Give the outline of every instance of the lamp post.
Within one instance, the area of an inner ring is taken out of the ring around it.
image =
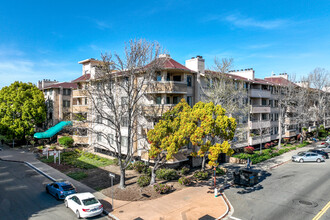
[[[112,195],[112,210],[114,210],[114,207],[113,196],[114,198],[113,193],[113,178],[115,178],[115,174],[111,173],[109,173],[110,179],[111,177],[111,181]]]
[[[15,113],[13,111],[13,125],[15,125],[15,120],[14,122],[15,118]],[[13,133],[13,146],[12,146],[14,149],[14,138],[15,130]]]

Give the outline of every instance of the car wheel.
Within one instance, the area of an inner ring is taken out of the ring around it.
[[[58,201],[59,199],[59,197],[57,193],[55,196]]]
[[[318,163],[322,162],[320,161],[322,160],[318,158],[316,161]]]
[[[80,218],[80,214],[78,210],[76,212],[76,216],[79,220]]]
[[[299,162],[302,163],[305,161],[302,159],[300,159]]]
[[[68,203],[65,199],[65,207],[68,208]]]

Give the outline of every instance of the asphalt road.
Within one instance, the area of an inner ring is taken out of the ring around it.
[[[63,201],[57,201],[52,195],[45,193],[45,185],[51,182],[51,181],[38,173],[24,164],[20,163],[8,162],[0,161],[0,219],[9,220],[31,219],[46,220],[76,219],[74,213],[69,209],[65,208]],[[90,219],[108,219],[107,217],[102,215]]]
[[[234,212],[233,217],[244,220],[312,220],[319,212],[330,200],[330,159],[323,163],[298,163],[290,162],[264,174],[262,181],[254,187],[247,188],[241,187],[236,188],[232,187],[225,191],[226,195],[234,208]],[[330,219],[330,209],[319,219],[322,220]]]

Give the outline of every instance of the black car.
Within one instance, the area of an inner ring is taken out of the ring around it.
[[[321,150],[313,149],[312,149],[308,151],[313,152],[319,154],[323,156],[325,156],[326,159],[329,159],[329,157],[328,153]]]

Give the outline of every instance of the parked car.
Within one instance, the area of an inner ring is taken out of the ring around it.
[[[310,149],[309,152],[311,152],[319,154],[326,157],[325,158],[325,159],[329,159],[329,157],[328,153],[318,149]]]
[[[325,152],[330,153],[330,145],[326,144],[322,145],[317,145],[315,149],[320,150]]]
[[[77,193],[75,187],[69,182],[53,182],[55,183],[47,184],[46,187],[46,192],[54,196],[57,200],[61,199],[65,199],[65,197],[72,194]]]
[[[82,217],[82,218],[93,217],[99,215],[103,212],[103,206],[95,197],[92,193],[87,192],[85,193],[78,193],[70,195],[66,197],[64,202],[66,207],[71,209],[76,215],[78,219]]]
[[[292,161],[294,161],[302,163],[306,161],[310,162],[308,161],[314,161],[318,162],[325,161],[325,156],[320,155],[316,153],[310,152],[300,152],[296,155],[292,156]]]

